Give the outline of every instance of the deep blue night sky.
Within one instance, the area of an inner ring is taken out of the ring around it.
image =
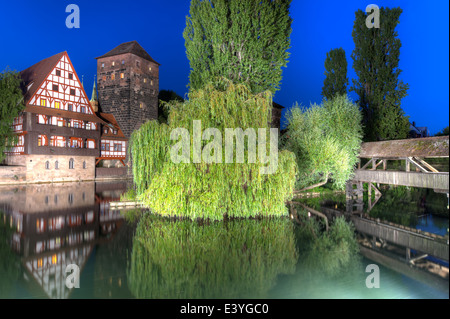
[[[96,58],[123,42],[137,40],[155,60],[160,63],[160,89],[171,89],[183,96],[187,91],[189,64],[185,54],[184,41],[182,34],[189,11],[189,0],[145,1],[127,1],[109,0],[83,1],[79,0],[61,1],[0,1],[0,71],[8,67],[20,71],[45,58],[66,50],[80,78],[83,74],[85,89],[90,97],[96,66]],[[401,7],[403,11],[397,31],[402,42],[400,67],[403,71],[400,78],[410,85],[409,94],[403,101],[403,109],[418,126],[427,126],[433,134],[449,124],[449,1],[373,0],[319,1],[293,0],[291,7],[292,27],[290,57],[288,65],[283,71],[281,90],[276,93],[274,100],[286,107],[290,107],[296,102],[307,106],[312,102],[320,102],[324,75],[324,62],[327,52],[331,49],[341,47],[346,51],[349,66],[348,78],[355,78],[350,55],[354,47],[352,33],[355,11],[359,9],[365,10],[367,5],[373,3],[381,7]],[[67,29],[64,22],[69,14],[64,11],[69,3],[76,3],[80,9],[80,29]],[[350,94],[352,99],[356,99],[355,94]]]

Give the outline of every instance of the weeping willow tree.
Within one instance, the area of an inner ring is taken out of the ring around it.
[[[347,180],[351,177],[358,159],[357,157],[362,139],[362,116],[358,106],[350,101],[346,95],[337,95],[331,99],[325,100],[322,105],[313,104],[308,108],[302,108],[297,105],[293,107],[287,115],[288,127],[283,142],[285,148],[295,153],[299,171],[296,189],[301,190],[309,189],[323,185],[332,180],[334,188],[343,189]]]
[[[259,156],[252,161],[250,146],[248,138],[244,140],[243,149],[238,149],[236,140],[227,138],[225,128],[241,128],[245,133],[247,129],[254,129],[259,135],[260,129],[265,129],[265,140],[269,141],[269,123],[271,118],[272,96],[269,91],[253,95],[246,85],[236,85],[224,79],[217,90],[217,83],[189,93],[188,100],[182,103],[174,102],[170,107],[171,111],[168,120],[168,126],[152,121],[147,123],[131,136],[131,152],[133,163],[134,180],[137,191],[137,198],[154,212],[164,216],[177,216],[191,218],[208,218],[212,220],[221,220],[225,217],[287,216],[286,201],[292,198],[297,168],[294,154],[286,150],[275,153],[276,169],[272,174],[265,174],[261,171],[269,165]],[[170,139],[171,130],[180,128],[187,129],[191,146],[199,142],[203,157],[215,158],[211,163],[204,160],[196,161],[195,147],[190,147],[185,157],[186,161],[175,163],[169,154],[177,141]],[[194,120],[200,121],[201,129],[214,128],[218,130],[220,137],[214,136],[219,145],[225,145],[231,141],[234,148],[232,161],[220,147],[208,149],[209,140],[195,140]],[[272,152],[272,143],[261,144],[258,135],[258,154]],[[242,157],[242,161],[237,160],[238,152]]]
[[[136,298],[189,298],[256,298],[267,298],[268,291],[276,284],[278,275],[294,273],[298,256],[296,248],[293,223],[286,218],[256,220],[252,219],[235,219],[222,223],[214,222],[206,226],[189,220],[175,221],[146,213],[139,222],[134,239],[132,254],[127,274],[129,289]]]

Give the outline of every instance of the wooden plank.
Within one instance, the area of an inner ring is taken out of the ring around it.
[[[359,156],[362,158],[394,158],[417,157],[449,157],[449,136],[439,136],[437,137],[417,138],[411,139],[397,140],[362,143]]]

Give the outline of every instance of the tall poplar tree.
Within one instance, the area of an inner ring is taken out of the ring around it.
[[[351,56],[353,60],[353,67],[358,78],[357,80],[353,79],[353,85],[350,90],[356,92],[359,97],[359,103],[364,115],[365,141],[385,140],[406,138],[409,131],[409,119],[405,115],[401,107],[401,100],[407,95],[408,85],[399,79],[401,72],[399,66],[401,42],[395,29],[399,22],[399,18],[402,12],[401,8],[380,8],[380,23],[379,28],[368,28],[366,24],[367,14],[361,10],[357,10],[352,34],[355,44],[355,48]]]
[[[10,70],[6,70],[0,74],[0,162],[4,157],[4,151],[17,143],[17,137],[13,130],[12,126],[14,118],[18,116],[20,112],[24,110],[23,95],[20,86],[22,81],[18,73]]]
[[[332,98],[337,95],[345,95],[347,92],[348,79],[347,76],[347,63],[345,51],[341,48],[331,50],[326,54],[325,67],[325,73],[326,77],[324,81],[324,85],[322,89],[322,96],[328,100]]]
[[[278,90],[282,76],[281,68],[286,66],[289,54],[291,27],[292,20],[289,15],[290,0],[191,0],[190,15],[186,19],[186,27],[183,34],[185,42],[187,56],[190,62],[190,89],[198,89],[203,87],[206,83],[215,81],[221,77],[227,78],[236,84],[246,83],[250,88],[252,93],[258,93],[269,89],[273,94]]]

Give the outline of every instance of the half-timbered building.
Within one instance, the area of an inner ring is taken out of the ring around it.
[[[24,100],[25,108],[22,114],[14,120],[13,127],[19,138],[19,143],[7,153],[6,164],[26,166],[26,180],[41,181],[87,180],[95,178],[95,160],[100,154],[100,145],[101,125],[106,123],[95,114],[84,89],[67,53],[63,52],[43,60],[20,72],[23,82]]]

